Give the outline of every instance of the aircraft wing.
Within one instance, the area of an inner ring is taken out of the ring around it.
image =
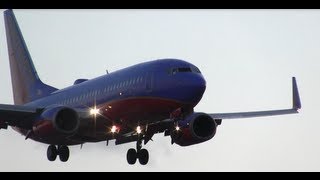
[[[29,130],[32,129],[33,121],[40,113],[42,109],[41,109],[30,107],[19,105],[14,105],[0,104],[0,129],[2,128],[6,129],[8,125],[17,127]]]
[[[295,77],[292,77],[292,95],[293,93],[292,101],[293,103],[292,108],[288,109],[273,110],[265,111],[259,111],[245,112],[225,113],[216,113],[208,114],[214,119],[228,119],[247,118],[257,117],[270,116],[281,115],[298,113],[298,111],[301,107],[301,103],[299,94]]]

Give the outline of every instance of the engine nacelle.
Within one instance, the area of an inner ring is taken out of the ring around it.
[[[180,130],[174,130],[171,132],[171,136],[174,142],[179,145],[182,146],[187,146],[197,144],[209,140],[214,137],[215,133],[216,133],[217,123],[214,119],[207,114],[203,113],[193,113],[184,120],[178,122],[178,124],[180,128]]]
[[[78,130],[80,121],[79,120],[78,113],[73,109],[69,107],[61,106],[53,106],[55,107],[50,107],[44,110],[40,117],[40,120],[34,125],[33,130],[35,134],[48,135],[52,133],[56,133],[63,134],[67,135],[75,133]]]

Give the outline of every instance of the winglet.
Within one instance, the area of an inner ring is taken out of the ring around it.
[[[301,109],[301,103],[298,89],[296,81],[296,78],[294,77],[292,77],[292,85],[293,95],[292,93],[293,97],[293,110],[294,108],[296,110]]]

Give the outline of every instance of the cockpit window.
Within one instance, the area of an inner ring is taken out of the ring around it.
[[[190,67],[192,68],[192,72],[199,73],[201,73],[199,69],[195,66]]]
[[[192,72],[191,69],[192,68],[174,68],[172,72],[174,73],[181,72]]]
[[[181,67],[179,68],[172,68],[170,72],[169,70],[169,74],[172,74],[173,75],[177,73],[188,73],[186,72],[200,73],[199,69],[196,67]]]

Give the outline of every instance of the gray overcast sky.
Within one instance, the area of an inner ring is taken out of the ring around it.
[[[170,144],[170,138],[158,134],[145,147],[149,150],[150,160],[147,166],[136,165],[130,166],[126,161],[127,148],[135,147],[135,143],[115,146],[113,141],[107,148],[105,142],[84,144],[83,149],[78,146],[70,147],[71,155],[67,164],[59,161],[49,162],[46,157],[47,146],[30,140],[25,141],[23,137],[11,129],[0,131],[0,171],[320,171],[320,120],[318,111],[320,106],[320,32],[320,10],[14,10],[18,22],[38,72],[43,81],[58,88],[70,86],[76,78],[91,78],[104,74],[106,69],[113,71],[138,63],[161,58],[175,58],[187,60],[200,68],[207,81],[207,89],[201,102],[196,106],[195,111],[208,112],[223,112],[264,110],[291,107],[291,77],[296,75],[302,102],[301,114],[247,119],[225,120],[218,129],[216,136],[211,140],[201,144],[185,147]],[[0,103],[13,104],[11,83],[3,18],[0,18],[0,81],[2,85],[0,91]]]

